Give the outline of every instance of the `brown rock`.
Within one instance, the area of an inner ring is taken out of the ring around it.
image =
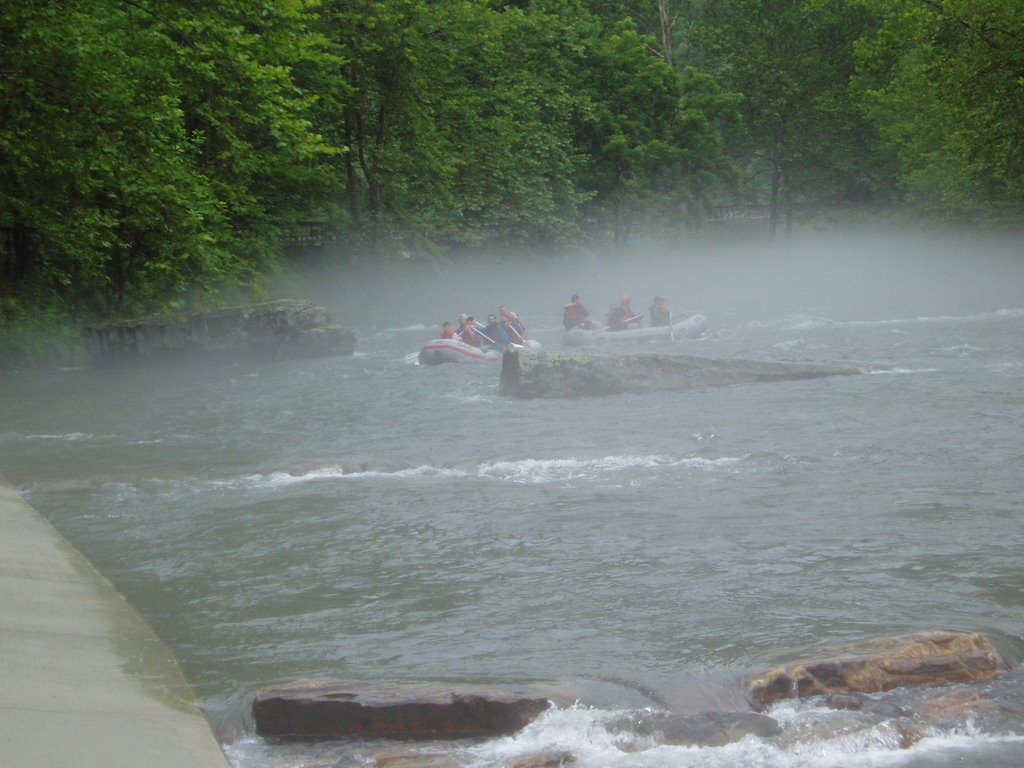
[[[854,694],[840,693],[835,693],[828,696],[825,702],[826,706],[831,709],[842,710],[859,710],[863,709],[863,700],[858,696]]]
[[[917,720],[930,724],[953,720],[964,720],[969,714],[995,711],[1000,707],[994,702],[985,698],[975,690],[963,686],[922,704],[913,710],[912,715]]]
[[[664,726],[665,743],[672,745],[719,746],[735,742],[751,734],[764,738],[777,735],[782,731],[778,721],[764,715],[753,713],[741,712],[739,713],[704,713],[693,715],[673,715],[666,719]]]
[[[985,634],[935,631],[910,634],[828,649],[829,655],[817,660],[775,669],[748,683],[748,699],[757,710],[783,699],[853,692],[869,693],[885,691],[905,685],[932,685],[986,680],[1008,671],[1009,667]]]
[[[433,686],[421,684],[378,684],[333,680],[302,680],[290,684],[265,688],[257,694],[252,708],[257,732],[262,735],[285,738],[324,738],[348,736],[410,740],[445,740],[506,735],[522,729],[549,706],[548,700],[513,693],[460,686]]]
[[[892,727],[899,738],[899,748],[904,749],[908,749],[920,741],[927,737],[928,733],[925,729],[913,723],[902,721],[897,721],[892,723]]]
[[[627,736],[620,746],[626,751],[646,750],[658,745],[689,746],[721,746],[738,741],[749,734],[765,738],[777,735],[782,731],[779,723],[772,718],[762,714],[747,712],[710,712],[691,714],[681,714],[662,712],[644,712],[609,723],[609,731]]]
[[[458,768],[463,764],[452,755],[433,752],[424,752],[404,747],[374,752],[373,758],[376,768]]]
[[[507,768],[553,768],[575,762],[577,758],[575,754],[569,751],[559,750],[552,750],[524,755],[509,761]]]
[[[459,755],[403,746],[379,751],[371,755],[376,768],[458,768],[472,762],[475,758],[468,754]],[[528,753],[512,759],[505,763],[505,768],[555,768],[577,761],[576,754],[566,750],[548,750],[540,752]]]

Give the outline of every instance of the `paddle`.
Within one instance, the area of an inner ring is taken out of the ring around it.
[[[524,337],[508,322],[505,323],[505,325],[508,329],[512,331],[522,344],[522,345],[526,345],[526,341]]]
[[[642,315],[637,314],[621,322],[624,324],[627,324],[642,317]],[[593,332],[595,335],[604,331],[606,331],[612,328],[612,324]]]
[[[492,339],[483,332],[483,328],[487,327],[478,322],[474,320],[474,323],[477,327],[477,329],[481,336],[489,342],[496,347],[500,346]]]

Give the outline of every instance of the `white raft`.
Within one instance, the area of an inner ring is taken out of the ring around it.
[[[428,342],[420,351],[418,355],[418,362],[422,365],[433,365],[451,362],[459,363],[472,362],[485,362],[500,363],[503,356],[502,352],[491,347],[480,348],[469,345],[457,339],[435,339]]]
[[[625,341],[671,341],[686,338],[694,338],[703,334],[707,327],[707,321],[704,315],[696,314],[675,322],[670,326],[656,326],[614,331],[605,329],[598,330],[574,329],[565,331],[564,342],[566,346],[582,346],[608,342]]]
[[[450,362],[501,362],[503,357],[502,352],[490,346],[479,348],[467,344],[457,339],[434,339],[426,344],[418,353],[412,353],[406,356],[406,362],[415,362],[421,365],[433,365]],[[532,339],[527,339],[524,345],[516,344],[510,345],[510,349],[521,349],[525,346],[534,349],[541,349],[543,345]]]

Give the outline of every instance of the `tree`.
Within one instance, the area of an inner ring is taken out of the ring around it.
[[[295,87],[286,65],[304,42],[305,11],[290,0],[215,6],[209,10],[145,0],[109,4],[95,0],[11,0],[0,22],[0,110],[0,225],[6,233],[2,268],[22,293],[44,303],[55,299],[85,317],[122,315],[185,302],[244,281],[272,264],[280,229],[320,188],[319,160],[333,151],[312,130],[306,115],[312,99]]]
[[[861,4],[844,0],[722,0],[699,4],[689,40],[703,56],[715,78],[724,88],[742,93],[746,142],[733,148],[747,169],[747,182],[755,197],[766,197],[770,208],[770,235],[774,236],[783,214],[788,222],[794,206],[803,202],[833,204],[870,195],[873,175],[872,130],[855,108],[849,96],[849,79],[854,72],[853,42],[873,28],[874,18]]]
[[[426,4],[415,2],[338,4],[327,18],[327,34],[340,42],[350,62],[346,72],[354,90],[345,115],[345,134],[349,147],[347,179],[350,218],[373,249],[390,242],[402,248],[462,247],[506,243],[544,245],[573,238],[578,200],[572,185],[574,155],[566,115],[572,110],[565,56],[567,46],[562,20],[542,10],[492,9],[487,3],[456,0]]]
[[[881,29],[857,48],[859,69],[856,85],[866,113],[879,128],[895,161],[897,181],[912,206],[930,216],[970,222],[1019,223],[1024,209],[1024,5],[987,0],[903,0],[881,3],[869,3],[885,20]]]
[[[607,232],[606,238],[621,247],[639,224],[651,229],[671,228],[702,213],[714,189],[731,176],[731,168],[721,149],[721,135],[714,125],[728,123],[735,108],[735,98],[721,92],[714,81],[690,68],[678,73],[660,56],[652,38],[639,33],[628,19],[592,39],[578,78],[580,91],[586,95],[590,105],[579,121],[577,142],[588,158],[579,185],[594,196],[585,209],[588,216]]]
[[[444,154],[451,159],[451,195],[440,228],[460,235],[466,244],[523,244],[538,247],[560,246],[578,240],[578,213],[585,196],[575,187],[575,174],[581,161],[572,142],[572,116],[580,109],[579,96],[572,91],[572,74],[577,65],[579,39],[574,16],[557,7],[506,8],[496,13],[481,5],[461,16],[461,25],[437,15],[433,20],[431,40],[432,60],[445,60],[444,79],[436,83],[435,113]],[[459,30],[458,40],[447,37],[454,28]]]

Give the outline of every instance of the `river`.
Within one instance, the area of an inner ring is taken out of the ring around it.
[[[723,747],[655,747],[625,752],[604,723],[635,704],[640,691],[683,712],[742,707],[739,680],[790,652],[926,629],[980,630],[991,635],[1017,664],[1024,653],[1024,251],[1017,240],[903,233],[874,238],[838,236],[763,249],[741,246],[566,259],[320,272],[287,290],[319,300],[360,339],[354,357],[156,369],[19,371],[0,376],[0,472],[106,575],[175,650],[235,768],[366,765],[374,744],[271,744],[254,735],[247,709],[260,686],[307,677],[506,684],[565,680],[611,690],[603,706],[554,709],[516,737],[466,746],[481,767],[547,747],[571,750],[582,768],[718,766],[1017,766],[1024,763],[1024,693],[1003,693],[996,723],[966,718],[902,750],[886,722],[829,725],[832,713],[813,701],[781,704],[770,713],[799,736],[786,740],[750,737]],[[497,364],[414,366],[407,358],[462,310],[483,317],[504,302],[521,314],[531,336],[550,348],[561,347],[560,308],[576,292],[597,316],[625,290],[645,309],[654,293],[669,296],[677,310],[706,314],[709,330],[699,339],[621,348],[712,357],[862,362],[870,374],[670,393],[540,401],[500,398]]]

